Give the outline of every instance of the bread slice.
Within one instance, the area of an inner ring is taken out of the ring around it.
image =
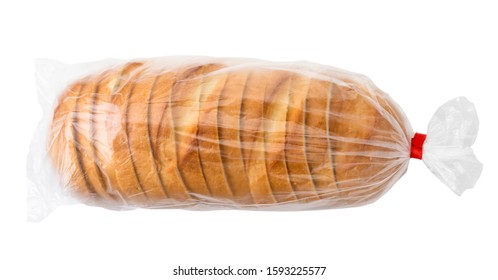
[[[337,203],[338,192],[334,170],[332,163],[332,149],[330,141],[331,138],[329,129],[330,125],[329,121],[330,113],[330,104],[332,92],[332,82],[323,79],[313,78],[311,81],[305,106],[306,118],[305,132],[306,138],[306,156],[311,176],[313,179],[314,185],[318,195],[322,198],[327,199],[332,203]]]
[[[175,138],[175,133],[172,112],[172,107],[173,103],[170,101],[173,88],[178,80],[182,78],[182,70],[176,71],[163,71],[158,74],[157,80],[149,98],[148,115],[149,133],[152,149],[155,153],[156,162],[161,179],[173,203],[176,201],[183,202],[190,198],[187,188],[182,178],[177,164],[178,160],[176,149],[177,146]]]
[[[78,98],[76,98],[74,110],[75,116],[74,122],[76,126],[75,135],[75,142],[84,175],[87,182],[96,192],[102,199],[109,201],[114,201],[115,198],[107,192],[106,184],[101,171],[96,163],[94,139],[94,127],[93,123],[95,122],[94,113],[94,97],[97,93],[99,83],[105,76],[105,74],[90,77],[84,85]]]
[[[250,190],[255,204],[272,204],[276,202],[274,198],[268,177],[265,160],[263,122],[264,112],[264,103],[266,87],[272,87],[268,77],[271,75],[271,70],[259,69],[255,69],[249,76],[247,82],[242,102],[241,115],[241,128],[240,135],[242,150],[242,155],[244,160],[246,173],[248,177]]]
[[[113,143],[114,139],[121,128],[120,120],[121,116],[120,109],[116,106],[112,104],[112,96],[123,87],[132,72],[142,65],[141,63],[130,63],[122,66],[114,68],[104,74],[103,77],[98,85],[98,89],[93,98],[94,109],[93,110],[93,139],[95,151],[95,161],[101,172],[106,185],[106,192],[120,199],[122,203],[126,202],[127,198],[126,194],[121,190],[116,177],[116,172],[114,168],[113,157]]]
[[[146,69],[136,79],[133,87],[129,94],[127,110],[125,115],[126,121],[126,131],[130,150],[131,160],[139,182],[143,189],[146,193],[148,198],[155,203],[159,203],[169,197],[157,171],[157,167],[148,132],[148,120],[147,109],[149,105],[147,101],[157,80],[157,73]]]
[[[118,110],[111,115],[107,123],[107,129],[112,131],[112,163],[109,167],[108,172],[115,172],[117,183],[127,200],[135,206],[148,206],[148,197],[140,183],[131,159],[130,143],[127,134],[127,119],[126,114],[129,101],[130,93],[133,89],[135,81],[143,70],[142,66],[125,75],[121,75],[122,83],[112,94],[111,99],[111,103]]]
[[[220,152],[220,146],[222,139],[218,138],[218,104],[221,92],[223,91],[227,78],[226,72],[219,72],[218,70],[224,67],[221,65],[212,65],[206,69],[201,84],[200,103],[199,107],[197,139],[199,147],[199,154],[202,168],[211,196],[219,202],[227,203],[233,199],[233,195],[226,178]]]
[[[77,115],[75,110],[76,102],[86,82],[86,78],[71,85],[61,97],[58,105],[55,109],[52,123],[50,128],[50,132],[52,140],[49,145],[49,152],[57,172],[60,176],[61,182],[64,190],[74,194],[85,201],[90,200],[96,197],[95,191],[86,181],[76,144],[75,138],[77,123]]]
[[[208,65],[204,65],[199,67],[188,76],[181,75],[173,88],[170,101],[172,108],[172,117],[175,133],[175,142],[177,154],[177,165],[183,180],[192,197],[202,200],[210,199],[210,192],[206,183],[201,165],[199,156],[197,136],[200,98],[202,77]]]
[[[267,171],[273,194],[277,202],[283,202],[297,200],[291,185],[285,154],[286,142],[286,120],[288,107],[292,73],[286,71],[274,70],[271,74],[270,80],[266,89],[265,96],[263,128],[264,135],[265,159]]]
[[[245,69],[240,71],[229,72],[224,89],[221,92],[218,101],[218,136],[220,148],[221,159],[223,163],[224,172],[234,197],[234,202],[244,205],[253,203],[251,192],[249,185],[249,180],[245,171],[244,160],[242,153],[241,132],[241,107],[247,82],[249,71]]]
[[[290,181],[298,198],[306,201],[319,199],[316,192],[307,162],[305,146],[306,148],[305,126],[306,122],[305,117],[305,104],[310,86],[310,78],[300,74],[295,74],[292,79],[286,123],[287,127],[285,151],[285,154],[290,177]]]

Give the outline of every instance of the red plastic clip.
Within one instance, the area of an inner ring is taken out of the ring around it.
[[[411,158],[422,159],[423,151],[423,145],[426,139],[426,134],[416,133],[412,139],[411,144],[410,156]]]

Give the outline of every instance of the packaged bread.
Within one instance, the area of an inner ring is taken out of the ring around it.
[[[282,63],[238,58],[172,57],[125,61],[112,60],[80,65],[66,65],[46,60],[38,61],[37,74],[44,115],[32,145],[28,169],[30,180],[29,204],[31,220],[40,220],[59,204],[81,203],[114,209],[150,208],[293,210],[351,207],[373,202],[381,196],[406,172],[410,158],[422,159],[432,172],[458,194],[474,186],[483,167],[470,149],[477,135],[478,121],[473,104],[463,97],[452,100],[440,107],[430,122],[427,135],[413,132],[409,122],[400,107],[365,76],[326,66],[307,62]]]

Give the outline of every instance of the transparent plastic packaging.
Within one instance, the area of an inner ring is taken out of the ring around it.
[[[478,119],[473,105],[463,97],[449,101],[437,111],[430,123],[427,135],[414,134],[408,120],[397,104],[381,91],[365,76],[326,66],[307,62],[280,63],[250,59],[195,57],[168,57],[130,61],[111,60],[75,65],[68,65],[48,60],[38,60],[36,69],[40,102],[44,110],[43,118],[33,139],[28,162],[29,191],[28,196],[28,220],[40,220],[61,204],[81,203],[113,209],[154,208],[300,210],[357,206],[373,202],[389,189],[406,171],[410,157],[421,158],[433,173],[458,194],[475,185],[482,168],[471,149],[478,131]]]

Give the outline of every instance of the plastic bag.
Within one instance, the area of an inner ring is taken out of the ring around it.
[[[483,167],[470,148],[477,134],[478,121],[474,106],[463,97],[449,101],[437,111],[430,123],[427,136],[413,133],[409,122],[399,106],[380,90],[365,76],[309,62],[280,63],[250,59],[194,57],[168,57],[132,61],[108,60],[89,64],[68,65],[48,60],[37,60],[37,76],[40,101],[44,110],[44,117],[33,139],[28,164],[29,189],[28,196],[28,220],[40,220],[61,204],[83,203],[113,209],[154,208],[298,210],[357,206],[373,202],[389,189],[406,171],[410,157],[422,159],[432,172],[458,194],[474,186]]]

